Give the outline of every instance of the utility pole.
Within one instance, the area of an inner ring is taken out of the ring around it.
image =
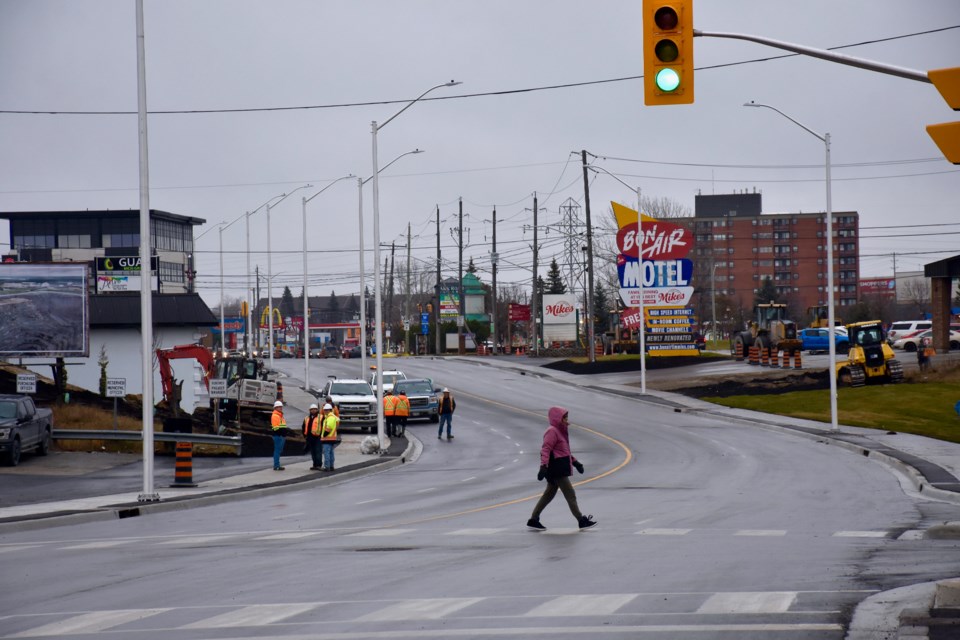
[[[497,316],[497,270],[498,256],[496,248],[496,228],[497,216],[495,206],[492,213],[493,226],[491,262],[492,268],[492,299],[491,330],[492,351],[495,356],[498,352],[498,341],[496,320]]]
[[[538,199],[535,191],[533,197],[533,257],[532,274],[533,286],[531,300],[531,308],[532,332],[534,351],[535,355],[539,357],[538,309],[539,305],[537,289],[538,285]]]
[[[464,355],[465,349],[465,337],[463,331],[463,326],[465,323],[465,304],[463,286],[463,214],[462,197],[458,199],[459,206],[458,237],[458,284],[459,306],[458,333],[458,355]]]
[[[441,263],[440,210],[438,204],[436,210],[437,238],[436,271],[436,279],[435,296],[436,307],[435,354],[441,355],[441,308],[440,304],[441,300]]]
[[[588,316],[587,321],[587,346],[589,362],[596,363],[594,320],[593,306],[594,302],[594,280],[592,234],[587,155],[586,150],[581,151],[582,159],[584,185],[587,246],[588,297],[586,307]]]
[[[408,355],[410,354],[410,315],[409,308],[410,300],[411,278],[410,272],[411,266],[411,226],[408,221],[407,250],[406,281],[406,294],[405,298],[403,326],[405,327],[405,350]]]
[[[256,311],[257,327],[255,337],[256,335],[256,341],[257,351],[260,352],[260,327],[259,323],[260,313],[260,289],[259,268],[259,264],[256,267]]]

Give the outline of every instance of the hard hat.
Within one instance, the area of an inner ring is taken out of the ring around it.
[[[281,401],[277,400],[274,404],[274,408],[278,408],[278,407],[282,408],[283,407],[283,403]]]
[[[318,405],[316,404],[312,404],[309,406],[309,410],[319,409]]]
[[[326,404],[323,406],[323,410],[328,411],[333,409],[332,405],[328,404]]]
[[[449,389],[445,387],[442,390],[443,393],[449,393]]]

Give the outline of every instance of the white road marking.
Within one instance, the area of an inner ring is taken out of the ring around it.
[[[313,531],[309,531],[307,532],[289,532],[273,534],[254,538],[256,540],[283,540],[300,539],[317,535],[320,533]]]
[[[491,535],[507,531],[505,528],[466,528],[453,531],[447,533],[447,535]]]
[[[859,538],[882,538],[887,537],[888,533],[885,531],[839,531],[831,535],[834,537]]]
[[[474,475],[473,477],[469,477],[461,480],[461,482],[469,482],[467,481],[475,480],[476,478]]]
[[[495,472],[503,470],[506,467],[500,466],[502,467],[499,467],[494,470]]]
[[[431,492],[437,490],[435,487],[431,487],[433,488],[428,488],[422,489],[417,491],[417,493],[422,493]]]
[[[0,547],[0,553],[19,551],[35,548],[40,545],[10,545]]]
[[[7,637],[13,638],[39,636],[75,634],[87,634],[100,632],[116,626],[144,619],[170,610],[165,608],[158,608],[154,609],[142,609],[111,611],[97,611],[79,615],[21,632]]]
[[[514,442],[515,446],[519,447],[521,446],[520,443],[516,442]]]
[[[132,540],[103,540],[77,544],[64,547],[61,549],[70,550],[98,549],[105,548],[109,548],[129,544]]]
[[[375,537],[398,536],[416,532],[412,529],[389,529],[375,529],[349,534],[349,536]]]
[[[356,621],[363,622],[410,620],[438,619],[484,600],[484,598],[436,598],[438,599],[406,600],[360,617]]]
[[[161,541],[159,544],[173,545],[178,544],[196,544],[217,542],[224,539],[224,536],[211,535],[206,536],[187,536]]]
[[[785,530],[739,530],[733,535],[738,536],[749,536],[764,537],[785,536],[788,532]]]
[[[925,530],[907,530],[896,539],[898,540],[909,541],[913,541],[920,540],[924,539],[925,534]]]
[[[304,604],[274,604],[252,605],[237,609],[180,627],[180,629],[203,629],[237,627],[252,627],[269,625],[315,609],[326,603],[308,603]]]
[[[557,597],[536,607],[525,614],[524,617],[584,616],[591,615],[607,615],[612,614],[635,598],[637,594],[604,594],[600,595],[570,595]]]
[[[669,536],[680,536],[685,535],[693,529],[669,528],[649,528],[647,529],[643,529],[637,532],[637,535],[646,535]]]
[[[515,459],[511,462],[516,463],[520,460],[519,459]],[[521,451],[520,453],[522,454],[523,452]]]
[[[364,501],[358,502],[357,501],[356,505],[362,505],[371,503],[376,502],[382,500],[379,498],[375,498],[377,499],[372,499]]]
[[[712,594],[698,609],[697,614],[749,614],[772,613],[786,613],[795,601],[797,596],[797,592],[732,592]]]
[[[272,519],[275,520],[279,520],[296,517],[306,515],[304,511],[299,513],[295,513],[278,516],[273,517]]]

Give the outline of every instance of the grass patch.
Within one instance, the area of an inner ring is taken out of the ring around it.
[[[840,424],[907,433],[960,443],[960,420],[954,408],[960,397],[960,368],[932,374],[923,378],[915,377],[909,382],[893,385],[870,385],[858,388],[838,388],[838,420]],[[745,395],[722,398],[707,397],[701,398],[719,405],[830,423],[830,405],[829,390],[811,390],[772,395]]]
[[[85,430],[107,430],[113,428],[113,413],[98,407],[76,404],[58,404],[52,406],[54,428]],[[56,448],[61,451],[103,451],[121,453],[142,453],[142,443],[134,441],[90,440],[73,440],[57,439]],[[118,415],[117,430],[142,431],[142,420],[122,415]],[[157,432],[162,431],[162,423],[155,422],[154,427]]]

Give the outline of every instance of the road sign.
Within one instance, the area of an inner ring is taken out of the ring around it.
[[[126,396],[126,378],[107,378],[106,383],[106,397],[121,398]]]
[[[36,374],[17,374],[17,393],[36,394],[37,377]]]
[[[209,393],[211,398],[227,398],[227,379],[209,379]]]

